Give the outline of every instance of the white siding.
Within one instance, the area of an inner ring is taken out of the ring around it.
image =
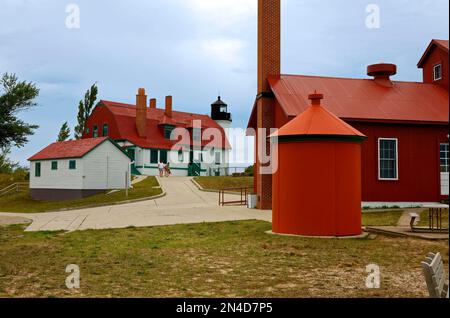
[[[83,183],[84,189],[122,189],[126,187],[126,175],[129,175],[129,168],[131,161],[127,156],[110,142],[105,142],[89,153],[83,158],[84,164]]]
[[[125,188],[125,173],[129,171],[131,160],[120,150],[109,141],[105,141],[100,145],[82,158],[74,159],[62,159],[38,161],[34,161],[30,163],[30,188],[35,189],[79,189],[96,190],[119,189]],[[41,162],[41,177],[35,177],[35,170],[36,162]],[[76,159],[76,170],[69,170],[69,162]],[[51,170],[52,161],[58,161],[58,170]]]
[[[221,173],[223,176],[227,170],[223,169],[228,167],[229,151],[219,150],[221,149],[215,149],[213,153],[211,150],[204,150],[200,152],[203,154],[203,161],[201,165],[202,170],[201,175],[206,176],[210,174],[210,169],[222,168]],[[156,163],[150,163],[150,149],[143,149],[136,147],[136,167],[143,175],[152,176],[160,175]],[[178,151],[168,151],[168,159],[171,168],[172,176],[188,176],[188,172],[190,152],[184,150],[183,155],[184,160],[182,163],[178,162]],[[220,165],[216,165],[215,160],[215,153],[220,153],[221,163]],[[197,162],[200,151],[196,150],[194,153],[194,158]],[[158,163],[160,160],[161,156],[159,150],[158,155]]]
[[[83,163],[82,159],[65,159],[61,160],[32,161],[30,165],[30,188],[37,189],[82,189],[83,183]],[[36,162],[41,162],[41,177],[35,177],[35,170]],[[76,170],[69,170],[69,160],[76,160]],[[52,161],[58,161],[58,170],[51,170],[51,165]]]
[[[449,195],[449,173],[441,173],[441,195]]]

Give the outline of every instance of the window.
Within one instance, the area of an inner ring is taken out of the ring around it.
[[[76,168],[76,160],[70,160],[69,163],[69,169],[71,170],[75,170]]]
[[[153,164],[157,164],[158,162],[158,150],[152,150],[154,149],[150,150],[150,163]]]
[[[198,129],[193,129],[193,140],[197,141],[201,140],[201,129],[196,128]]]
[[[215,155],[215,161],[216,165],[220,165],[221,163],[221,154],[220,152],[216,152]]]
[[[93,128],[93,138],[97,138],[98,136],[98,128],[99,127],[95,126]]]
[[[41,164],[40,162],[36,162],[35,165],[35,177],[41,177]]]
[[[160,160],[162,163],[166,163],[168,162],[167,157],[168,159],[168,154],[167,150],[161,150],[160,155]]]
[[[449,144],[441,144],[440,147],[440,169],[441,173],[448,173],[449,171]]]
[[[379,157],[379,180],[398,180],[398,139],[388,138],[380,138],[379,141],[378,153]]]
[[[434,75],[434,81],[437,81],[442,79],[442,65],[440,64],[436,64],[438,65],[435,65],[433,69]]]
[[[108,124],[104,124],[103,127],[102,132],[102,136],[106,137],[107,136],[109,135],[109,128]]]
[[[54,170],[58,170],[58,162],[56,161],[52,161],[51,165],[51,169]]]
[[[88,134],[90,133],[90,129],[88,127],[85,129],[85,133]]]
[[[178,159],[179,163],[183,163],[184,161],[184,155],[183,150],[179,150],[178,153]]]
[[[173,131],[175,127],[173,126],[167,125],[165,126],[164,127],[164,133],[165,139],[166,139],[170,140],[171,138],[172,131]]]

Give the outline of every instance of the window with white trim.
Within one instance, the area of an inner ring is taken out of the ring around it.
[[[448,173],[449,171],[449,144],[447,143],[445,144],[440,144],[440,169],[441,173]]]
[[[183,150],[179,150],[178,153],[178,161],[179,163],[183,163],[184,161],[184,154]]]
[[[379,180],[398,180],[398,139],[394,138],[380,138],[378,142],[379,169]]]
[[[436,64],[438,65],[435,65],[433,69],[434,81],[437,81],[442,79],[442,65],[440,64]]]
[[[93,138],[97,138],[98,136],[98,126],[94,125],[96,126],[93,126]]]
[[[221,161],[221,157],[222,157],[220,152],[216,152],[215,155],[215,163],[216,165],[220,165],[222,160]]]

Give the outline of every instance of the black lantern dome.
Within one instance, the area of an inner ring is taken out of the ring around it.
[[[228,105],[224,102],[221,100],[221,96],[218,96],[218,100],[212,104],[211,105],[211,118],[216,121],[220,120],[232,122],[232,118],[231,113],[228,112]]]

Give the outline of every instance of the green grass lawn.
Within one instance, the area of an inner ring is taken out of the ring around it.
[[[363,212],[362,217],[362,222],[364,226],[397,226],[398,222],[404,211],[402,210],[391,210],[393,211],[373,212]]]
[[[69,233],[23,232],[23,226],[0,227],[0,297],[267,297],[427,297],[427,290],[421,270],[420,263],[430,251],[441,252],[448,265],[448,242],[439,242],[387,237],[380,235],[375,239],[327,240],[273,236],[264,233],[272,228],[269,223],[258,221],[220,223],[112,230],[80,231]],[[72,291],[65,288],[66,268],[70,264],[78,264],[81,274],[81,289]],[[365,284],[367,275],[365,267],[370,264],[380,265],[382,278],[381,289],[366,289]]]
[[[111,203],[116,203],[122,201],[138,199],[154,196],[162,193],[162,189],[153,187],[159,186],[155,177],[150,177],[145,180],[134,185],[134,188],[129,190],[128,199],[125,195],[125,190],[122,190],[109,195],[105,194],[101,194],[81,199],[55,202],[39,201],[33,200],[30,196],[28,192],[14,194],[0,197],[0,212],[17,212],[30,213],[51,211],[60,209],[71,208],[75,208],[94,205],[103,205]]]
[[[218,190],[226,188],[254,187],[252,186],[254,181],[253,177],[229,177],[222,176],[218,177],[197,177],[193,179],[205,189],[212,190]]]
[[[424,227],[428,227],[429,225],[429,210],[425,210],[421,213],[420,222],[419,220],[418,226]],[[442,217],[443,215],[443,220],[442,224],[443,228],[449,228],[449,210],[447,209],[446,208],[443,212]]]

